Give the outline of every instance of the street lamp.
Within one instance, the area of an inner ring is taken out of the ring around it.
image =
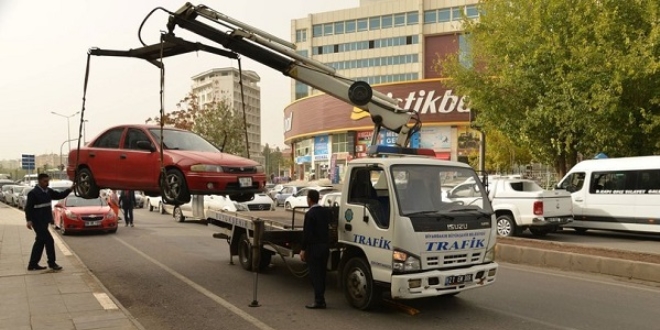
[[[60,151],[60,161],[61,165],[64,165],[63,158],[63,153],[62,149],[64,144],[68,142],[70,144],[71,141],[75,141],[77,139],[70,139],[65,141],[61,144]],[[70,148],[69,150],[71,150]]]
[[[79,114],[81,112],[79,111],[78,111],[68,116],[52,111],[51,110],[51,114],[67,119],[67,132],[68,144],[69,150],[71,150],[71,146],[70,141],[71,143],[70,126],[70,118],[71,118]]]

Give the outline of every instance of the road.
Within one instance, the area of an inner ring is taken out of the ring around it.
[[[659,323],[660,289],[621,282],[612,279],[508,265],[502,266],[497,283],[487,288],[462,293],[454,298],[438,298],[405,302],[421,312],[412,317],[388,306],[370,313],[352,310],[345,302],[341,292],[334,285],[336,278],[333,273],[328,277],[329,289],[327,295],[329,310],[311,312],[303,307],[313,299],[308,279],[299,279],[290,274],[281,260],[276,260],[273,267],[259,278],[259,300],[261,307],[251,308],[253,276],[237,265],[229,266],[227,242],[211,238],[214,228],[194,223],[177,223],[169,216],[136,209],[134,228],[121,227],[117,234],[89,234],[65,236],[65,241],[72,249],[130,312],[148,329],[401,329],[426,329],[433,328],[456,329],[657,329]],[[290,266],[299,268],[303,266],[299,261]]]

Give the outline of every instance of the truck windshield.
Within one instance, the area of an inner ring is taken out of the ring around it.
[[[431,216],[441,214],[451,215],[453,213],[474,211],[492,214],[492,209],[482,185],[477,175],[471,168],[431,165],[396,165],[391,168],[397,201],[401,215],[406,216],[414,215],[419,216],[426,214]]]

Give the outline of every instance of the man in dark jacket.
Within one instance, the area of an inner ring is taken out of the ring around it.
[[[25,212],[27,223],[27,228],[35,231],[36,237],[33,247],[28,267],[28,271],[45,269],[47,268],[39,265],[44,249],[46,250],[48,265],[52,270],[60,270],[63,268],[56,263],[54,242],[53,238],[48,228],[49,224],[53,222],[52,209],[52,200],[58,200],[66,198],[72,192],[73,186],[61,193],[49,188],[49,176],[44,173],[38,175],[38,183],[33,190],[28,193],[25,208]]]
[[[328,210],[318,205],[319,197],[319,192],[316,190],[309,190],[307,196],[307,202],[310,207],[306,213],[304,219],[302,249],[300,254],[301,260],[307,263],[309,271],[309,275],[314,289],[315,299],[314,303],[305,307],[312,309],[326,309],[326,303],[324,298],[327,266],[329,254],[329,224],[331,219],[331,215]]]
[[[120,196],[119,200],[119,204],[123,211],[125,220],[125,226],[129,226],[134,227],[133,222],[133,210],[137,204],[135,196],[135,192],[132,190],[123,190]]]

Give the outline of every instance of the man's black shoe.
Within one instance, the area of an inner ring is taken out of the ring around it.
[[[326,304],[321,304],[315,303],[313,304],[304,306],[308,309],[326,309]]]
[[[27,267],[28,271],[45,270],[47,267],[42,266],[38,265],[31,265]]]
[[[50,268],[53,270],[58,271],[63,269],[64,268],[56,264],[51,264],[53,265],[49,265],[49,269]]]

